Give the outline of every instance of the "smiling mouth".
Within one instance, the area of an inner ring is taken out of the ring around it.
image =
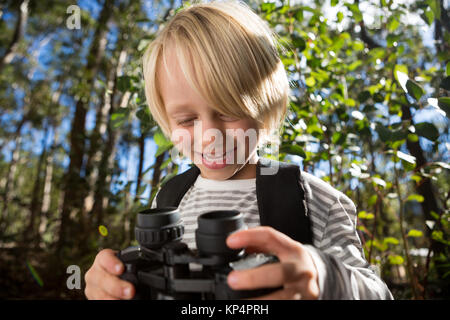
[[[227,154],[233,151],[236,151],[237,147],[235,148],[230,150],[226,152],[219,156],[217,156],[210,154],[198,153],[202,155],[202,157],[206,159],[211,161],[223,159]]]

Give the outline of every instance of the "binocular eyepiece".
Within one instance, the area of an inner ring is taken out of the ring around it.
[[[226,244],[226,239],[228,235],[238,230],[246,228],[243,220],[243,216],[239,211],[233,210],[210,211],[203,214],[198,217],[198,226],[195,235],[197,249],[200,255],[218,255],[232,259],[238,256],[242,250],[231,250]],[[142,246],[151,249],[158,249],[167,243],[181,240],[184,233],[184,228],[178,208],[174,207],[168,207],[164,208],[159,208],[149,209],[139,212],[137,216],[137,221],[135,229],[135,236],[138,243]]]

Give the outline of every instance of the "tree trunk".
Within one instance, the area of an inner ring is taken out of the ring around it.
[[[94,203],[91,215],[93,218],[95,215],[95,221],[96,225],[100,225],[103,220],[103,214],[104,208],[108,206],[109,200],[108,193],[110,189],[112,169],[114,165],[114,160],[118,130],[113,128],[109,120],[107,126],[107,136],[99,166],[99,172],[94,195]],[[126,107],[131,96],[127,91],[121,98],[120,107]],[[117,107],[112,96],[111,101],[111,106],[108,119],[110,119],[113,113],[116,111]],[[120,73],[117,73],[115,81],[115,89],[117,84],[117,78]],[[122,60],[126,61],[126,54],[124,54]],[[112,91],[115,93],[116,89]]]
[[[2,211],[0,217],[1,221],[0,222],[1,231],[5,232],[7,225],[7,218],[8,206],[9,202],[12,197],[14,190],[14,180],[17,168],[20,153],[22,137],[21,136],[21,131],[23,126],[27,120],[27,116],[24,116],[20,122],[17,127],[14,135],[15,145],[9,165],[6,177],[6,179],[3,179],[1,188],[3,191],[3,197]]]
[[[135,192],[135,197],[134,202],[140,201],[139,200],[140,190],[141,186],[143,167],[145,151],[145,134],[141,129],[141,134],[139,138],[139,157],[138,170],[136,187]]]
[[[417,193],[424,197],[424,201],[420,203],[422,207],[424,224],[426,226],[425,221],[428,220],[434,221],[435,220],[431,214],[433,210],[436,214],[440,215],[442,211],[438,204],[434,191],[434,187],[431,179],[423,177],[421,183],[415,186]],[[425,158],[423,150],[418,141],[414,142],[407,140],[407,147],[411,155],[416,158],[416,168],[420,168],[427,164],[427,159]],[[441,253],[445,255],[445,245],[435,240],[431,237],[431,231],[427,226],[426,229],[426,233],[431,242],[430,248],[435,256],[439,256]],[[414,124],[410,110],[408,105],[402,105],[402,121],[409,120],[412,126]],[[439,278],[444,278],[445,268],[439,265],[443,263],[436,260],[436,268]],[[448,289],[445,295],[446,297],[448,294]]]
[[[86,212],[89,212],[89,222],[91,225],[96,212],[94,209],[96,186],[97,182],[99,179],[99,172],[102,167],[102,159],[105,148],[100,147],[105,144],[102,137],[106,134],[108,127],[108,118],[111,114],[110,112],[113,107],[114,99],[116,97],[117,89],[117,79],[122,73],[123,67],[127,58],[127,54],[125,50],[122,49],[118,56],[115,68],[111,69],[109,74],[104,98],[104,102],[98,110],[96,118],[96,124],[91,139],[89,154],[86,166],[87,179],[89,186],[89,193],[85,200],[85,204],[84,207]],[[118,48],[122,48],[121,43]],[[104,180],[100,183],[104,184]]]
[[[85,191],[86,184],[81,175],[85,145],[85,127],[86,117],[89,106],[90,94],[99,65],[105,51],[107,30],[107,24],[112,14],[113,0],[105,0],[92,41],[87,60],[88,61],[84,71],[86,87],[88,88],[77,101],[70,137],[70,161],[68,170],[65,179],[65,193],[63,202],[59,232],[59,238],[57,248],[57,253],[60,254],[63,247],[70,241],[70,247],[77,243],[77,239],[84,231],[84,224],[83,217],[79,217],[79,226],[76,228],[79,232],[75,232],[70,225],[72,216],[76,216],[77,212],[83,207],[86,190]]]
[[[425,215],[425,220],[431,220],[433,219],[430,213],[432,211],[439,213],[440,211],[435,195],[434,190],[431,179],[427,178],[424,178],[420,185],[416,187],[418,193],[424,197],[424,201],[421,203],[423,211]],[[414,156],[416,159],[416,168],[419,168],[423,166],[427,163],[423,150],[418,141],[414,142],[407,140],[407,148],[413,157]],[[410,110],[408,105],[402,105],[402,120],[410,121],[412,126],[414,124]]]
[[[106,116],[109,111],[110,105],[110,93],[113,89],[114,83],[114,71],[112,68],[108,74],[107,85],[105,89],[105,93],[97,108],[95,126],[91,134],[85,169],[86,182],[87,182],[88,195],[84,200],[83,212],[81,213],[84,215],[92,210],[93,204],[93,198],[95,183],[98,177],[98,164],[101,158],[101,147],[103,140],[103,136],[106,130],[104,124],[106,120]],[[92,220],[90,214],[87,218],[88,222]]]
[[[29,0],[24,0],[20,5],[14,33],[13,37],[11,41],[6,49],[5,53],[0,58],[0,73],[2,69],[3,69],[4,65],[8,64],[12,61],[14,57],[19,43],[24,34],[28,18],[28,10]]]
[[[37,166],[36,175],[34,182],[33,189],[32,198],[30,206],[30,217],[28,223],[28,225],[24,231],[23,235],[23,239],[25,243],[27,243],[34,240],[36,235],[36,221],[40,215],[41,203],[41,196],[42,184],[41,173],[43,169],[44,163],[48,153],[46,145],[48,139],[49,129],[48,123],[46,126],[44,135],[42,141],[42,151],[39,158]]]

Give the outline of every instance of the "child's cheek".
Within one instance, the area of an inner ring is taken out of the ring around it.
[[[193,141],[192,134],[190,130],[184,129],[176,129],[172,131],[171,140],[174,145],[180,152],[183,156],[191,158],[193,155],[194,151],[192,145],[193,147]]]

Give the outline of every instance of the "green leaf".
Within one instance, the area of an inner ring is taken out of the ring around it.
[[[434,165],[432,166],[436,165],[442,168],[450,170],[450,164],[443,162],[434,162],[430,165]]]
[[[387,237],[383,239],[383,243],[388,244],[392,244],[397,245],[399,244],[399,240],[393,237]]]
[[[450,62],[448,62],[446,66],[446,76],[450,76]]]
[[[360,41],[354,41],[353,44],[353,49],[357,51],[361,51],[364,50],[364,42]]]
[[[450,76],[447,76],[447,77],[443,79],[440,85],[440,87],[446,90],[450,91]]]
[[[111,126],[115,129],[116,129],[122,126],[125,121],[127,120],[128,114],[129,109],[127,108],[122,108],[124,109],[120,109],[116,112],[112,114],[110,119],[111,123]]]
[[[408,196],[407,201],[413,201],[422,202],[424,201],[424,197],[422,195],[416,194],[411,194],[413,195]]]
[[[155,154],[155,157],[157,157],[173,147],[173,146],[170,142],[170,144],[159,146],[158,147],[158,148]]]
[[[450,245],[450,241],[446,240],[442,231],[440,231],[436,230],[432,232],[432,236],[431,236],[433,240],[440,242],[447,245],[448,246]]]
[[[292,41],[294,47],[298,49],[299,53],[300,52],[304,51],[306,47],[306,43],[304,39],[301,37],[297,35],[293,34],[291,37]]]
[[[331,6],[333,7],[337,5],[339,1],[340,0],[331,0]]]
[[[357,60],[353,62],[348,66],[348,70],[351,71],[355,70],[355,69],[361,65],[362,65],[362,61],[361,60]]]
[[[332,136],[332,143],[335,145],[342,145],[345,141],[345,135],[340,132],[334,132]]]
[[[303,15],[303,9],[300,9],[296,11],[295,15],[295,19],[300,22],[303,21],[304,16]]]
[[[136,113],[136,117],[142,121],[142,122],[149,123],[151,121],[151,117],[149,112],[147,108],[146,107],[139,109]]]
[[[401,37],[397,35],[392,34],[388,34],[387,39],[386,37],[388,47],[393,47],[395,42],[399,43],[398,42],[400,41]]]
[[[423,232],[419,230],[413,229],[412,229],[408,232],[407,237],[421,237],[423,236]]]
[[[171,143],[170,140],[168,140],[162,132],[163,131],[157,130],[159,131],[156,131],[153,137],[154,138],[154,142],[159,146],[165,146]]]
[[[418,175],[415,174],[410,177],[411,179],[412,180],[416,182],[416,183],[420,183],[421,180],[422,182],[422,177]]]
[[[132,87],[132,81],[130,76],[127,76],[126,75],[118,77],[117,82],[117,87],[119,91],[123,92],[130,91],[129,89]]]
[[[161,165],[160,168],[161,170],[166,168],[172,161],[172,160],[170,157],[164,161]]]
[[[422,123],[417,123],[414,125],[416,130],[416,134],[423,137],[427,138],[429,140],[433,141],[437,140],[439,136],[439,132],[437,128],[436,128],[434,124],[427,122],[420,122]]]
[[[375,205],[375,202],[376,204],[378,198],[377,194],[373,194],[369,199],[368,202],[368,206],[370,206],[370,207],[374,205]]]
[[[371,95],[369,91],[365,90],[363,91],[358,94],[358,98],[359,102],[363,103],[369,99]]]
[[[269,2],[267,3],[262,3],[261,6],[261,10],[266,13],[271,13],[276,7],[275,3],[271,3]]]
[[[387,257],[390,264],[395,265],[400,265],[404,263],[404,258],[402,256],[396,255],[391,255]]]
[[[440,6],[440,1],[438,0],[428,0],[427,2],[430,8],[433,12],[436,19],[440,19],[441,15]]]
[[[363,17],[361,12],[357,4],[355,4],[345,3],[345,5],[352,13],[354,19],[356,23],[358,23],[362,21]]]
[[[307,86],[312,87],[316,84],[316,80],[312,77],[307,77],[309,78],[306,78],[305,82]]]
[[[409,163],[415,164],[416,163],[416,159],[415,157],[404,153],[400,151],[397,151],[396,153],[397,157]]]
[[[429,7],[425,10],[424,15],[425,13],[425,18],[426,18],[425,20],[429,26],[430,25],[433,23],[435,16],[434,17],[434,13]]]
[[[443,110],[446,114],[446,116],[450,118],[450,97],[442,97],[437,99],[438,101],[438,107]]]
[[[406,86],[408,94],[412,96],[418,102],[423,95],[425,93],[421,86],[419,85],[415,82],[409,79],[408,79],[406,83]]]
[[[400,85],[403,90],[407,93],[408,93],[408,89],[406,86],[407,82],[410,81],[407,74],[407,68],[405,73],[404,67],[405,69],[406,67],[398,65],[397,64],[394,70],[394,75],[396,79]]]
[[[408,73],[408,69],[406,65],[395,65],[394,70],[394,76],[397,81],[399,81],[397,72],[399,72],[403,73],[406,77],[407,78]]]
[[[289,144],[285,144],[281,146],[279,151],[283,153],[285,153],[299,156],[305,159],[306,158],[306,154],[303,149],[303,148],[298,145]]]
[[[386,186],[386,182],[382,179],[375,177],[373,177],[371,178],[374,183],[383,187],[384,189]]]
[[[408,140],[412,142],[416,142],[420,140],[419,139],[418,135],[414,134],[408,134],[407,139],[408,137]]]
[[[142,39],[139,43],[138,47],[138,51],[142,51],[149,45],[150,41],[149,39]]]
[[[374,219],[374,214],[370,213],[367,213],[366,211],[362,211],[358,213],[358,218],[363,219],[369,220]]]
[[[390,33],[391,32],[392,32],[396,30],[400,24],[400,23],[396,18],[392,17],[391,17],[390,21],[389,21],[387,26]]]
[[[344,16],[342,12],[340,10],[337,14],[337,18],[338,22],[341,22],[343,20]]]
[[[390,141],[391,137],[391,131],[381,124],[379,123],[377,123],[376,128],[377,129],[375,129],[379,136],[382,141],[385,142]]]

